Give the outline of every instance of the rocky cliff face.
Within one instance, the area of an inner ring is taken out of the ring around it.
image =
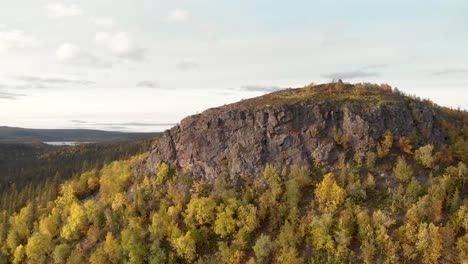
[[[402,136],[420,135],[421,141],[438,145],[445,141],[445,130],[441,127],[436,110],[419,102],[416,108],[406,101],[396,102],[364,108],[359,104],[337,104],[307,100],[270,104],[265,104],[265,97],[260,97],[251,100],[208,110],[200,114],[187,117],[177,126],[165,132],[144,163],[147,170],[156,173],[158,162],[172,163],[181,168],[189,169],[197,177],[201,177],[208,181],[212,181],[221,173],[225,173],[234,182],[238,181],[241,175],[257,176],[268,163],[279,168],[290,166],[294,164],[312,167],[316,164],[331,165],[336,162],[343,147],[337,144],[333,137],[346,135],[349,143],[349,153],[364,153],[372,139],[376,142],[380,141],[386,130],[392,131],[396,142]],[[296,89],[287,93],[299,92]]]

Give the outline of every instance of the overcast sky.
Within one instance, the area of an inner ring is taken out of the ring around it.
[[[430,0],[397,1],[353,0],[332,1],[292,0],[285,1],[259,0],[77,0],[0,0],[0,125],[42,128],[92,128],[134,131],[160,131],[176,123],[185,116],[212,107],[263,94],[278,88],[299,87],[312,82],[319,83],[339,78],[349,82],[385,82],[405,92],[431,99],[441,105],[468,109],[468,1]]]

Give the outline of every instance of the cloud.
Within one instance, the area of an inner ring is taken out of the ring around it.
[[[15,100],[20,98],[26,96],[25,94],[21,94],[5,92],[0,91],[0,100],[3,99]]]
[[[96,18],[91,21],[96,25],[102,27],[113,27],[114,25],[115,24],[113,19],[107,18]]]
[[[95,39],[96,43],[106,48],[114,55],[118,57],[123,59],[127,59],[135,61],[140,61],[145,59],[145,50],[138,45],[132,40],[131,40],[126,32],[119,32],[114,34],[104,33],[100,33],[96,34]]]
[[[77,124],[84,124],[89,123],[87,121],[77,120],[68,120],[72,123]]]
[[[68,17],[79,16],[83,14],[83,12],[81,8],[77,5],[72,4],[56,3],[51,3],[46,6],[47,11],[50,18],[53,18],[58,19]]]
[[[57,58],[61,61],[67,61],[75,59],[80,56],[81,50],[78,46],[68,43],[63,43],[65,44],[61,44],[56,52],[56,54]]]
[[[87,127],[91,128],[104,129],[129,129],[132,127],[141,127],[139,128],[148,127],[172,127],[176,125],[175,123],[155,123],[137,122],[133,122],[111,123],[96,123],[79,120],[70,120],[71,123],[73,123],[73,126],[83,128],[87,128]]]
[[[175,9],[177,10],[172,10],[166,18],[166,21],[173,23],[177,23],[189,21],[191,17],[190,13],[186,10],[180,9]]]
[[[196,63],[192,62],[184,61],[186,62],[181,62],[176,65],[176,68],[181,71],[189,71],[197,69],[200,65]]]
[[[432,73],[432,75],[440,76],[442,75],[446,75],[463,74],[468,74],[468,68],[449,68],[451,69],[447,69],[439,71]]]
[[[22,30],[12,29],[7,29],[6,26],[2,26],[1,28],[0,26],[0,51],[3,51],[11,49],[18,49],[32,47],[36,45],[38,41],[33,37],[29,36],[26,35]]]
[[[366,70],[379,69],[388,67],[390,65],[383,63],[379,63],[381,64],[370,64],[366,66],[362,67],[362,70]]]
[[[44,78],[33,76],[29,76],[26,75],[22,76],[14,76],[13,79],[24,83],[22,85],[10,86],[18,89],[27,89],[32,88],[41,89],[55,87],[63,85],[76,85],[83,86],[92,85],[96,83],[91,81],[85,80],[79,80],[63,78]]]
[[[247,86],[242,86],[241,88],[246,91],[255,92],[273,92],[281,89],[280,87],[276,86],[270,86],[252,85],[245,85]]]
[[[56,52],[56,57],[59,61],[63,63],[70,64],[85,66],[91,66],[95,67],[108,68],[113,66],[110,62],[102,60],[90,53],[82,50],[79,46],[69,43],[65,43],[60,45]]]
[[[134,122],[131,122],[127,123],[122,123],[106,124],[108,125],[112,125],[129,126],[139,126],[143,127],[148,126],[174,126],[177,124],[173,123],[150,123]]]
[[[360,70],[356,71],[342,72],[335,72],[323,75],[322,76],[322,77],[336,80],[337,79],[348,79],[361,78],[365,78],[376,77],[380,75],[380,73],[376,72],[371,72]]]
[[[137,82],[137,87],[154,88],[158,88],[160,85],[158,81],[142,81],[138,83]]]

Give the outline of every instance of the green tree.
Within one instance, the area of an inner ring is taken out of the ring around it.
[[[273,249],[273,244],[270,238],[270,236],[262,234],[261,234],[259,238],[257,239],[255,244],[253,247],[254,252],[258,262],[261,263],[268,263],[270,255]]]
[[[138,232],[134,232],[134,230],[124,229],[121,233],[122,238],[121,243],[122,248],[128,257],[128,263],[142,263],[145,261],[146,253],[146,248],[143,239],[139,236]]]
[[[292,246],[282,247],[277,258],[277,262],[279,263],[286,264],[297,264],[304,263],[304,258],[300,257],[296,248],[297,247]]]
[[[196,241],[191,232],[192,231],[188,231],[186,234],[174,240],[173,245],[178,255],[184,259],[191,262],[195,260],[197,256],[196,245]]]
[[[26,254],[29,261],[33,263],[41,263],[45,262],[46,258],[52,250],[52,243],[48,237],[36,232],[28,239],[28,242],[26,246]]]
[[[243,206],[239,207],[238,212],[238,225],[241,229],[243,232],[250,233],[256,230],[259,226],[260,225],[257,214],[257,206],[256,208],[254,204],[250,204]]]
[[[216,218],[216,204],[215,200],[210,197],[201,197],[199,198],[195,196],[190,201],[187,205],[187,208],[185,212],[185,220],[186,224],[191,224],[193,223],[199,225],[212,224]]]
[[[170,174],[170,168],[166,163],[162,163],[158,165],[158,171],[155,182],[155,186],[159,186],[160,185],[167,179]]]
[[[428,145],[421,147],[417,150],[415,152],[415,159],[418,163],[427,168],[432,168],[432,167],[434,160],[433,151],[434,147],[432,145],[428,144]]]
[[[121,252],[120,247],[118,241],[114,238],[112,233],[108,232],[102,247],[104,251],[107,255],[107,257],[111,263],[119,263],[121,259]]]
[[[393,171],[398,181],[399,180],[401,182],[406,183],[410,181],[413,177],[413,170],[409,164],[407,164],[406,159],[405,161],[404,157],[400,156],[401,157],[398,157],[396,166],[394,167]]]
[[[235,230],[237,225],[237,221],[234,217],[236,212],[237,207],[237,203],[235,199],[231,199],[227,205],[223,204],[219,205],[217,210],[218,212],[217,217],[214,224],[214,232],[219,235],[223,238],[227,237],[232,234]]]
[[[28,205],[24,207],[20,210],[19,214],[15,214],[9,218],[10,226],[10,230],[9,230],[6,243],[10,249],[12,254],[13,254],[19,244],[25,244],[28,237],[33,226],[34,216],[34,206],[32,203],[28,203]]]
[[[310,226],[309,232],[310,236],[309,237],[308,242],[317,253],[326,252],[330,254],[334,254],[335,242],[333,238],[331,229],[333,224],[333,214],[326,213],[319,217],[314,218]]]
[[[442,256],[443,247],[443,243],[442,236],[440,232],[439,227],[434,225],[433,223],[428,224],[426,223],[422,223],[419,228],[417,237],[416,248],[422,253],[422,257],[423,263],[438,263],[439,258]]]
[[[69,258],[68,256],[66,264],[80,264],[85,263],[85,254],[82,249],[80,245],[81,244],[76,244],[76,245],[70,253]]]
[[[67,259],[71,252],[70,246],[67,244],[60,244],[56,246],[53,252],[53,256],[56,264],[57,263],[58,264],[65,263],[66,259]]]
[[[40,220],[39,225],[39,230],[41,234],[48,236],[48,238],[52,240],[53,239],[57,237],[60,233],[60,228],[61,224],[60,213],[58,209],[59,208],[53,208],[51,213],[46,217]]]
[[[465,263],[468,258],[468,233],[465,233],[463,236],[459,237],[457,241],[456,248],[458,252],[458,259],[460,262],[461,263]]]
[[[416,202],[419,197],[422,193],[423,189],[422,187],[416,179],[417,178],[413,177],[407,186],[405,192],[404,198],[404,202],[406,206],[409,206]]]
[[[84,203],[84,207],[88,221],[95,226],[100,228],[102,226],[104,217],[102,208],[98,203],[93,200],[89,200]]]
[[[104,250],[102,249],[104,248],[97,248],[91,255],[89,261],[89,263],[94,264],[108,263],[109,262],[106,255]]]
[[[166,250],[160,246],[160,243],[156,242],[151,245],[150,250],[149,263],[152,264],[164,264],[168,262],[168,258]]]
[[[375,167],[376,157],[377,159],[376,153],[370,150],[366,152],[366,165],[369,170],[373,171]]]

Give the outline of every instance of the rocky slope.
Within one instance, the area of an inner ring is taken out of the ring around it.
[[[165,132],[143,163],[147,170],[157,173],[157,164],[163,162],[170,163],[180,168],[188,169],[196,176],[211,181],[221,173],[227,174],[232,182],[237,182],[243,174],[253,176],[261,172],[267,163],[280,168],[294,164],[312,167],[317,164],[332,166],[337,160],[340,152],[344,147],[348,149],[347,156],[351,157],[356,153],[363,155],[371,142],[379,142],[386,130],[392,131],[395,142],[402,136],[416,138],[422,143],[440,145],[447,140],[446,132],[442,125],[443,120],[451,117],[429,103],[407,97],[386,87],[372,85],[356,86],[339,83],[311,86],[301,89],[289,89],[229,105],[207,110],[203,113],[187,117],[181,121],[179,125]]]

